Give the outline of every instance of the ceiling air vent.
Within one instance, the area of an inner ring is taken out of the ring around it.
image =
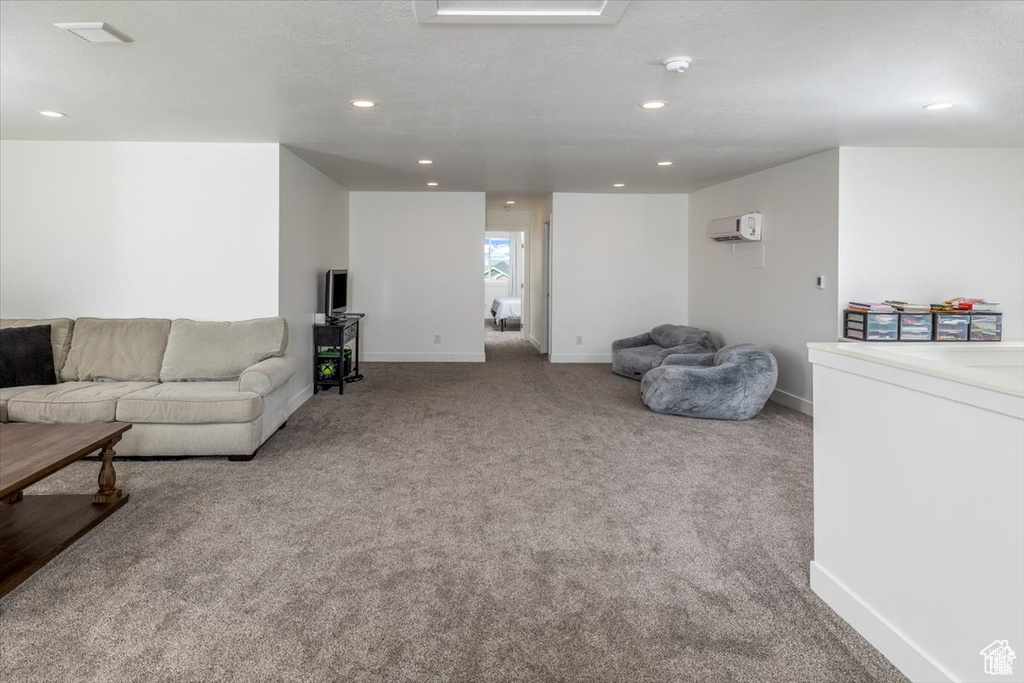
[[[414,0],[413,5],[418,23],[517,24],[616,24],[628,5],[630,0]]]
[[[90,43],[131,43],[132,39],[103,22],[79,22],[77,23],[55,23],[56,27],[63,29]]]

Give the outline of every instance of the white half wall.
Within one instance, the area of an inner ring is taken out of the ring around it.
[[[553,197],[552,254],[552,320],[550,360],[554,362],[611,362],[611,344],[614,339],[635,335],[667,322],[682,324],[687,322],[688,199],[686,194],[597,194],[555,193]]]
[[[689,302],[690,324],[714,331],[727,344],[749,342],[765,347],[777,357],[779,378],[774,400],[809,414],[812,410],[812,372],[805,350],[809,341],[833,341],[836,335],[839,213],[838,208],[839,150],[835,149],[691,193],[690,198],[690,247]],[[752,212],[763,213],[763,242],[733,245],[714,242],[705,235],[709,220]],[[816,276],[824,275],[825,289],[817,289]]]
[[[366,313],[362,329],[361,359],[368,361],[419,361],[484,362],[483,333],[480,304],[483,297],[482,252],[485,223],[485,194],[432,192],[350,192],[350,236],[349,311]],[[440,335],[440,343],[434,343],[435,335]]]
[[[348,267],[349,216],[348,191],[282,146],[280,152],[280,189],[279,314],[287,319],[289,327],[288,354],[294,357],[299,365],[297,371],[290,381],[289,392],[292,412],[313,393],[312,376],[312,326],[314,313],[323,312],[324,273],[327,269]]]
[[[840,263],[839,305],[858,299],[880,300],[893,298],[932,304],[955,296],[982,297],[1004,304],[1004,339],[1024,339],[1024,149],[846,148],[841,148],[839,166]]]
[[[151,317],[235,320],[278,315],[278,144],[1,141],[0,152],[0,317],[38,318],[60,316]]]

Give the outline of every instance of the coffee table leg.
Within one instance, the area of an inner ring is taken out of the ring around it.
[[[111,503],[119,499],[122,494],[120,490],[116,488],[116,474],[112,462],[115,452],[113,445],[117,442],[116,438],[104,446],[101,453],[102,463],[100,472],[98,478],[98,484],[99,488],[92,501],[95,504],[102,504]]]

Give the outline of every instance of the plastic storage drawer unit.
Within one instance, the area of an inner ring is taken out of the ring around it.
[[[934,341],[969,341],[970,313],[965,311],[961,312],[934,313]]]
[[[899,313],[899,337],[900,341],[930,341],[932,338],[932,313]]]
[[[844,337],[867,341],[897,341],[899,337],[899,316],[894,313],[874,313],[850,310],[844,311]]]
[[[1001,331],[1002,313],[975,312],[970,315],[970,328],[969,337],[971,341],[1001,341]]]

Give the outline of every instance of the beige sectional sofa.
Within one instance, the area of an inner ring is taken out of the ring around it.
[[[26,320],[0,319],[0,328],[49,324],[58,384],[0,388],[0,422],[65,423],[120,421],[134,424],[117,446],[118,455],[166,456],[193,455],[226,455],[234,459],[248,459],[287,420],[289,399],[287,386],[296,369],[295,359],[285,356],[288,338],[286,320],[279,317],[236,322],[200,322],[184,319],[101,319],[97,318]]]

